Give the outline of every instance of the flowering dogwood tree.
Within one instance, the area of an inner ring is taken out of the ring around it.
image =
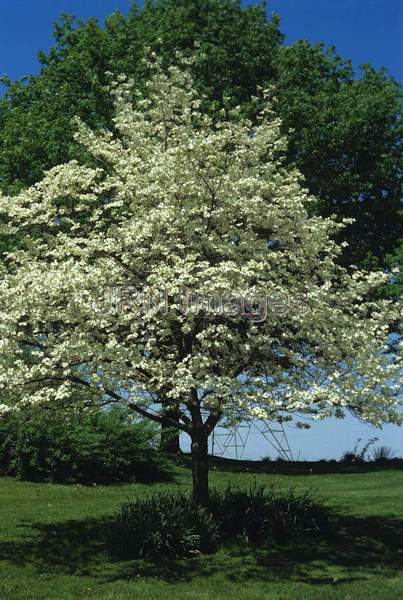
[[[223,112],[222,122],[214,122],[204,113],[186,68],[171,67],[165,72],[154,57],[146,96],[139,97],[124,76],[110,86],[116,108],[114,131],[94,132],[77,120],[77,140],[85,146],[91,159],[86,166],[73,161],[51,169],[39,183],[14,197],[0,197],[0,209],[7,221],[8,232],[22,237],[20,248],[8,254],[0,284],[0,394],[19,401],[2,405],[2,410],[23,410],[27,403],[67,402],[75,397],[75,410],[85,410],[89,403],[125,403],[136,413],[162,423],[173,408],[180,417],[170,423],[191,437],[194,499],[200,506],[208,503],[208,437],[221,419],[256,418],[276,419],[300,413],[318,418],[341,414],[346,407],[371,423],[400,422],[397,389],[398,365],[388,352],[388,326],[396,317],[396,307],[385,301],[375,301],[375,289],[385,281],[385,275],[344,269],[336,265],[341,249],[331,238],[343,225],[333,220],[310,216],[307,207],[313,200],[301,186],[300,174],[285,167],[282,158],[286,143],[280,133],[280,124],[266,108],[255,127],[236,112]],[[72,390],[78,386],[87,389],[81,406]]]

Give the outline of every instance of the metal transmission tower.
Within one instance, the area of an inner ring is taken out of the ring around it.
[[[276,423],[274,427],[272,422],[263,419],[263,421],[243,422],[236,424],[225,426],[223,425],[214,430],[210,439],[210,451],[212,455],[230,457],[231,455],[237,459],[241,459],[243,455],[247,441],[252,430],[255,429],[263,436],[282,459],[289,461],[294,460],[292,452],[284,427],[282,423]]]
[[[224,456],[235,455],[235,459],[241,459],[252,427],[252,423],[243,422],[235,425],[223,426],[219,427],[217,431],[215,429],[211,436],[211,455]]]
[[[254,422],[256,428],[276,451],[281,458],[287,461],[293,461],[294,457],[283,425],[282,423],[275,423],[275,427],[273,427],[273,423],[266,420]]]

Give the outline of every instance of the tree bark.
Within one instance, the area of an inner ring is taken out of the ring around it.
[[[171,421],[169,422],[165,422],[161,424],[160,450],[167,454],[178,454],[181,452],[180,445],[180,434],[179,429],[177,429],[172,425],[172,421],[179,423],[179,412],[174,408],[172,409],[167,409],[164,414],[165,417]]]
[[[193,501],[196,507],[208,508],[209,502],[208,472],[209,468],[208,461],[208,433],[204,430],[197,429],[191,433],[191,448],[192,466],[193,488]]]

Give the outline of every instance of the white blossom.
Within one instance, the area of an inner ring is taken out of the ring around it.
[[[9,230],[22,236],[20,248],[8,254],[0,285],[0,394],[31,402],[68,402],[72,386],[87,384],[94,392],[94,402],[116,399],[150,411],[163,399],[181,407],[184,429],[196,410],[204,416],[275,419],[285,414],[311,414],[317,419],[337,414],[346,406],[373,424],[401,421],[398,397],[399,359],[388,352],[388,326],[398,315],[397,307],[386,300],[374,300],[374,290],[387,279],[384,274],[342,268],[336,263],[342,249],[332,238],[346,223],[310,215],[309,207],[313,202],[297,171],[286,167],[280,155],[286,147],[279,120],[272,117],[269,105],[249,136],[252,124],[239,116],[215,123],[200,109],[201,103],[188,72],[173,66],[165,72],[155,58],[145,97],[140,96],[125,76],[110,85],[115,104],[114,132],[94,132],[78,120],[76,138],[94,158],[97,168],[72,161],[49,170],[39,183],[13,197],[0,196],[0,213],[6,216]],[[200,297],[250,297],[267,299],[267,317],[258,323],[238,313],[222,315],[217,311],[181,311],[177,296],[184,287]],[[129,285],[140,289],[167,290],[168,311],[154,306],[148,310],[97,310],[98,298],[108,286]],[[304,297],[304,310],[295,299]]]

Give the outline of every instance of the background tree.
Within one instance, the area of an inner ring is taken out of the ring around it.
[[[402,137],[403,131],[401,86],[383,70],[376,71],[369,65],[363,65],[361,77],[356,79],[350,61],[344,61],[335,52],[334,47],[327,52],[322,45],[312,46],[305,42],[297,42],[294,46],[281,48],[278,60],[278,79],[276,83],[279,100],[278,111],[289,133],[289,159],[296,163],[304,175],[310,190],[319,199],[318,212],[324,215],[334,214],[353,218],[354,222],[341,234],[349,244],[343,254],[343,264],[355,264],[378,268],[385,265],[385,256],[399,246],[402,230],[401,208],[402,186],[402,174],[399,166],[402,162]]]
[[[145,96],[123,77],[111,87],[115,105],[114,132],[95,132],[78,120],[77,138],[99,167],[81,165],[74,160],[49,170],[41,181],[16,196],[0,198],[0,210],[12,235],[18,230],[22,237],[20,248],[11,253],[0,284],[0,387],[7,397],[24,397],[13,409],[23,410],[26,403],[69,402],[77,385],[93,392],[93,398],[129,406],[134,412],[159,423],[166,423],[166,405],[158,408],[161,393],[180,414],[171,424],[191,437],[194,502],[198,505],[208,505],[208,437],[222,418],[289,418],[301,412],[317,418],[341,414],[346,407],[371,423],[400,422],[398,388],[399,364],[388,352],[388,327],[398,311],[389,300],[373,301],[373,290],[385,281],[384,273],[351,272],[336,263],[342,248],[330,238],[342,226],[333,219],[309,215],[306,207],[314,201],[300,185],[300,173],[284,164],[285,141],[281,133],[281,124],[266,106],[254,125],[234,109],[216,121],[200,108],[202,104],[189,74],[173,66],[166,71],[158,61],[147,65],[152,74],[147,83]],[[110,307],[95,301],[105,287],[131,282],[130,295],[112,295]],[[153,301],[145,308],[132,293],[151,289]],[[254,318],[257,308],[271,311],[267,318]]]

